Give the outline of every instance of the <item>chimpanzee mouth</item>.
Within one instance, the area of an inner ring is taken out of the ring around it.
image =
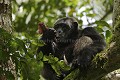
[[[60,38],[56,38],[56,42],[60,42]]]
[[[56,37],[56,41],[60,41],[60,37]]]

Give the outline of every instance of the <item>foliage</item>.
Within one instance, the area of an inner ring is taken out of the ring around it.
[[[39,46],[43,46],[45,44],[37,38],[40,36],[37,33],[36,35],[37,26],[39,22],[39,21],[44,22],[49,26],[47,27],[52,27],[55,21],[59,18],[67,16],[75,17],[78,20],[80,28],[83,28],[87,26],[91,26],[96,28],[101,34],[104,38],[105,37],[108,43],[111,36],[111,26],[107,21],[111,20],[111,18],[107,12],[109,12],[111,9],[113,1],[111,0],[85,0],[73,0],[75,1],[69,0],[22,0],[13,0],[12,3],[12,14],[13,18],[14,32],[11,34],[7,33],[5,30],[1,29],[0,30],[0,62],[4,63],[2,64],[7,64],[7,62],[10,58],[11,57],[15,65],[16,72],[20,79],[27,80],[39,80],[40,78],[40,72],[42,68],[44,65],[43,61],[48,61],[59,76],[61,73],[60,68],[65,69],[63,70],[68,70],[70,69],[69,66],[66,66],[63,61],[59,61],[58,58],[55,57],[51,55],[49,56],[45,56],[45,55],[41,53],[37,56],[35,56],[37,47]],[[13,80],[13,79],[11,71],[8,76],[8,71],[0,67],[0,73],[5,73],[10,79],[10,75],[12,78],[9,80]],[[67,78],[71,78],[71,76]],[[70,73],[73,74],[74,72]]]

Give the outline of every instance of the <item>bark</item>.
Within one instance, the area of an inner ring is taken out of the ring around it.
[[[8,32],[12,32],[12,21],[11,23],[12,19],[12,14],[11,16],[12,12],[11,5],[11,0],[0,0],[0,28],[2,28],[8,31]]]
[[[113,15],[113,36],[107,49],[99,55],[97,55],[93,61],[92,66],[92,68],[91,66],[87,74],[87,80],[98,80],[102,78],[100,77],[102,77],[109,73],[110,72],[120,68],[120,0],[114,0]]]
[[[11,34],[12,30],[12,14],[11,16],[12,12],[11,5],[11,0],[0,0],[0,28],[2,28]],[[6,72],[8,70],[10,70],[13,75],[14,75],[15,79],[16,80],[17,80],[16,76],[15,65],[13,62],[11,57],[9,57],[9,60],[5,62],[6,61],[2,61],[0,58],[0,69],[3,69],[5,71],[6,68]],[[3,50],[5,53],[0,53],[0,57],[2,54],[4,54],[8,53],[8,48],[4,47],[3,49],[3,45],[8,41],[6,40],[1,36],[3,35],[0,35],[0,50]],[[0,80],[7,80],[7,77],[5,73],[3,72],[4,73],[0,73]]]

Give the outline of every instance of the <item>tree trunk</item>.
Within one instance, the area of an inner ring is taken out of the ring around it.
[[[7,31],[7,32],[11,34],[12,32],[12,14],[11,16],[12,12],[11,5],[11,0],[0,0],[0,28],[2,28]],[[6,61],[5,61],[1,59],[0,60],[0,80],[7,80],[8,79],[6,75],[6,74],[10,74],[6,71],[9,71],[9,69],[14,76],[15,78],[15,80],[17,80],[16,77],[15,65],[12,60],[10,56],[9,59]],[[9,54],[8,49],[9,48],[5,47],[7,45],[5,45],[7,42],[8,41],[4,39],[2,35],[6,35],[4,34],[0,34],[0,57],[1,57],[5,54],[9,55],[10,53]]]
[[[2,28],[9,32],[12,32],[12,22],[11,24],[12,18],[12,14],[11,16],[12,12],[11,5],[11,0],[0,0],[0,28]]]
[[[113,36],[107,49],[99,55],[97,55],[93,61],[92,65],[96,65],[92,67],[91,67],[88,72],[87,76],[87,80],[97,80],[104,76],[110,72],[120,68],[120,0],[114,0],[113,15]]]

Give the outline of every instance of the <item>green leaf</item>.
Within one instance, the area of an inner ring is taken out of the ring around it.
[[[104,27],[105,26],[109,28],[111,26],[105,21],[96,21],[95,23],[100,26]]]
[[[56,63],[59,59],[58,58],[53,56],[54,55],[50,55],[48,56],[49,60],[48,63],[52,63],[52,64]]]
[[[36,55],[37,56],[37,60],[41,60],[43,57],[43,53],[41,52]]]
[[[112,37],[111,36],[112,34],[110,30],[107,30],[106,33],[106,38]]]
[[[18,45],[19,43],[19,46],[23,49],[26,54],[27,52],[27,48],[25,47],[25,43],[21,40],[17,38],[15,38],[15,39],[17,43]]]
[[[70,70],[71,69],[70,66],[69,66],[66,64],[65,63],[63,60],[60,60],[58,63],[61,68],[61,69],[67,71],[65,70]]]
[[[95,27],[96,30],[101,33],[102,32],[104,32],[104,30],[100,27]]]
[[[106,33],[105,38],[106,36],[106,42],[108,42],[108,44],[112,36],[112,32],[109,30],[107,30]]]
[[[83,21],[81,20],[78,21],[78,22],[81,27],[83,25]]]
[[[53,69],[54,69],[58,76],[62,74],[61,73],[60,66],[56,63],[57,64],[53,64],[51,65]]]
[[[43,61],[48,61],[49,60],[48,56],[44,56],[43,59]]]
[[[39,39],[40,40],[36,39],[32,39],[31,42],[33,44],[37,46],[44,46],[45,45],[44,41]]]
[[[94,14],[86,14],[86,16],[91,17],[97,16]]]
[[[79,69],[76,69],[74,70],[63,79],[64,80],[84,80],[82,79],[77,79],[75,78],[79,78],[80,75],[78,75],[80,71]]]

